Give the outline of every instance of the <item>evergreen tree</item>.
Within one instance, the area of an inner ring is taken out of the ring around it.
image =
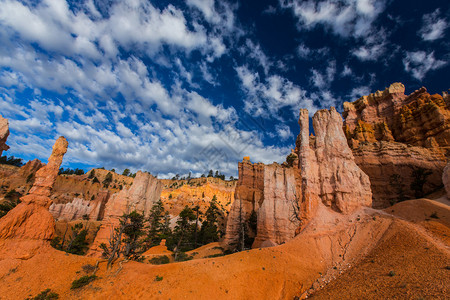
[[[146,243],[146,249],[160,244],[162,237],[162,231],[164,224],[163,225],[165,214],[164,207],[162,201],[160,200],[154,204],[151,209],[149,214],[148,221],[149,224],[148,229]]]
[[[109,173],[105,176],[105,178],[103,182],[104,187],[107,188],[110,184],[112,181],[113,177],[111,172],[107,172]]]
[[[132,212],[123,214],[120,218],[120,223],[119,227],[112,230],[108,246],[104,242],[99,246],[103,251],[103,256],[108,259],[107,269],[111,266],[112,262],[122,254],[128,259],[135,260],[139,260],[140,255],[143,251],[142,242],[141,238],[144,234],[144,223],[145,219],[143,214],[141,214],[134,210]]]
[[[210,170],[207,177],[213,177],[213,170]]]
[[[220,215],[220,210],[218,206],[217,201],[216,195],[214,195],[212,199],[208,208],[205,213],[205,220],[202,224],[200,233],[202,242],[202,244],[207,244],[213,242],[217,242],[219,239],[218,223],[218,219]]]
[[[193,229],[191,222],[195,220],[196,216],[191,208],[185,205],[185,208],[180,212],[179,217],[176,223],[177,224],[174,229],[172,237],[173,241],[176,243],[175,254],[175,259],[177,259],[178,253],[187,251],[193,249],[192,237]]]
[[[127,176],[130,174],[130,171],[127,167],[126,170],[125,168],[122,174],[122,175]]]
[[[144,220],[145,222],[144,214],[138,213],[137,211],[133,211],[127,215],[121,217],[121,225],[123,221],[124,227],[123,232],[125,236],[123,240],[124,243],[123,252],[124,257],[134,260],[138,259],[143,251],[142,246],[142,242],[140,238],[144,235]]]

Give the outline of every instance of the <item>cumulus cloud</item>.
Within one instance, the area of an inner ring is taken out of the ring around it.
[[[108,10],[108,17],[100,18],[98,12],[93,12],[93,3],[89,1],[79,6],[83,7],[75,12],[70,10],[66,0],[46,0],[32,6],[21,2],[4,0],[0,8],[0,24],[4,25],[4,30],[11,31],[17,34],[24,40],[31,42],[37,42],[42,48],[72,56],[78,55],[99,60],[102,55],[116,56],[119,52],[118,47],[130,50],[138,49],[149,54],[154,54],[161,50],[163,45],[168,45],[188,52],[197,49],[210,53],[212,57],[220,57],[224,52],[224,45],[215,35],[207,33],[205,28],[197,23],[189,24],[184,16],[182,11],[170,5],[161,10],[153,6],[150,2],[141,0],[134,1],[130,0],[114,2]]]
[[[416,51],[414,52],[406,52],[406,56],[403,58],[403,62],[405,71],[410,73],[415,78],[419,80],[423,79],[429,71],[435,70],[440,68],[448,64],[442,60],[436,59],[434,55],[434,51],[430,52],[420,51]]]
[[[65,135],[69,141],[69,149],[64,164],[78,163],[97,167],[143,169],[164,177],[173,176],[173,172],[199,174],[211,169],[217,169],[226,174],[237,175],[236,161],[251,153],[254,160],[268,163],[281,160],[289,150],[284,148],[264,145],[257,132],[239,126],[239,119],[234,108],[215,103],[198,91],[199,85],[194,81],[196,75],[212,85],[217,85],[217,74],[210,68],[217,58],[228,54],[224,39],[232,39],[242,34],[235,25],[234,6],[222,2],[190,0],[187,5],[200,13],[198,18],[186,17],[186,11],[171,5],[157,8],[148,1],[136,0],[117,1],[108,6],[90,0],[77,4],[74,10],[63,0],[47,0],[32,5],[28,2],[5,0],[0,7],[0,84],[11,89],[0,88],[0,110],[10,121],[12,134],[8,140],[14,153],[45,159],[54,140],[58,135]],[[202,57],[202,64],[187,63],[187,59],[194,51]],[[15,91],[30,90],[35,92],[23,95],[19,102]],[[248,42],[249,47],[256,51],[261,46]],[[59,94],[50,101],[43,97],[50,94]],[[159,72],[172,68],[176,72]],[[256,56],[252,58],[269,65]],[[168,79],[166,73],[173,77]]]
[[[445,18],[441,18],[440,15],[441,13],[439,8],[432,13],[424,15],[422,21],[422,27],[418,33],[422,38],[423,40],[427,41],[431,41],[442,38],[444,37],[444,33],[448,26],[448,23]]]

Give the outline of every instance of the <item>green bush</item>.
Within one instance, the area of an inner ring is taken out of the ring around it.
[[[83,287],[87,285],[91,282],[95,280],[98,277],[95,275],[87,275],[82,277],[78,279],[77,279],[72,282],[71,289],[77,289]]]
[[[166,264],[170,262],[170,260],[168,256],[165,255],[161,256],[154,257],[148,261],[151,262],[149,263],[156,265]]]
[[[175,261],[180,262],[191,260],[193,259],[193,257],[188,255],[184,252],[179,252],[175,260]],[[175,256],[174,254],[173,256]]]
[[[216,253],[218,254],[208,255],[210,256],[205,256],[205,258],[212,258],[224,256],[224,254],[222,253]]]
[[[164,279],[162,278],[164,277],[160,276],[157,275],[155,279],[155,281],[161,281]]]
[[[36,296],[32,298],[27,298],[27,300],[48,300],[59,299],[59,295],[57,293],[53,292],[51,292],[51,289],[47,289],[43,291]]]

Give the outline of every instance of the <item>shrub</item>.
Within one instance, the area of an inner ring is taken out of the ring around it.
[[[77,279],[72,282],[71,289],[77,289],[83,287],[87,285],[91,282],[95,280],[98,277],[95,275],[87,275],[82,277],[78,279]]]
[[[218,254],[208,255],[210,256],[205,256],[205,258],[212,258],[224,256],[224,254],[222,253],[216,253]]]
[[[179,252],[175,260],[175,261],[180,262],[191,260],[193,259],[193,257],[188,255],[184,252]]]
[[[32,298],[27,298],[27,300],[46,300],[59,299],[59,295],[57,293],[53,292],[51,292],[51,289],[47,289],[43,291],[36,296]]]
[[[149,261],[152,264],[157,265],[166,264],[170,262],[170,260],[168,256],[164,255],[163,256],[159,256],[151,258]]]
[[[298,158],[296,154],[292,153],[288,155],[286,159],[286,160],[288,164],[288,165],[292,167],[293,166],[293,162]]]
[[[389,273],[389,276],[392,277],[396,275],[396,273],[395,272],[391,270]]]
[[[95,271],[96,269],[96,267],[95,266],[90,264],[85,264],[87,265],[83,265],[82,268],[85,273],[91,273]]]
[[[164,277],[160,276],[157,275],[155,279],[155,281],[161,281],[164,279],[162,278]]]

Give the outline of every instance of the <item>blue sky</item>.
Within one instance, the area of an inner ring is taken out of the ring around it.
[[[407,94],[425,85],[431,93],[440,93],[450,88],[450,3],[446,1],[332,0],[309,1],[291,0],[256,1],[192,0],[181,1],[107,0],[67,1],[63,0],[29,1],[0,0],[0,113],[10,120],[9,152],[3,153],[29,159],[38,158],[46,162],[54,140],[62,134],[69,140],[69,149],[64,161],[64,166],[88,168],[102,166],[120,171],[127,167],[133,170],[146,170],[162,178],[191,172],[197,176],[212,168],[228,175],[237,176],[237,162],[248,154],[253,161],[282,162],[293,146],[298,131],[297,116],[300,108],[309,108],[311,115],[318,109],[334,106],[341,112],[343,101],[353,101],[365,94],[383,89],[393,82],[400,81],[406,85]]]

